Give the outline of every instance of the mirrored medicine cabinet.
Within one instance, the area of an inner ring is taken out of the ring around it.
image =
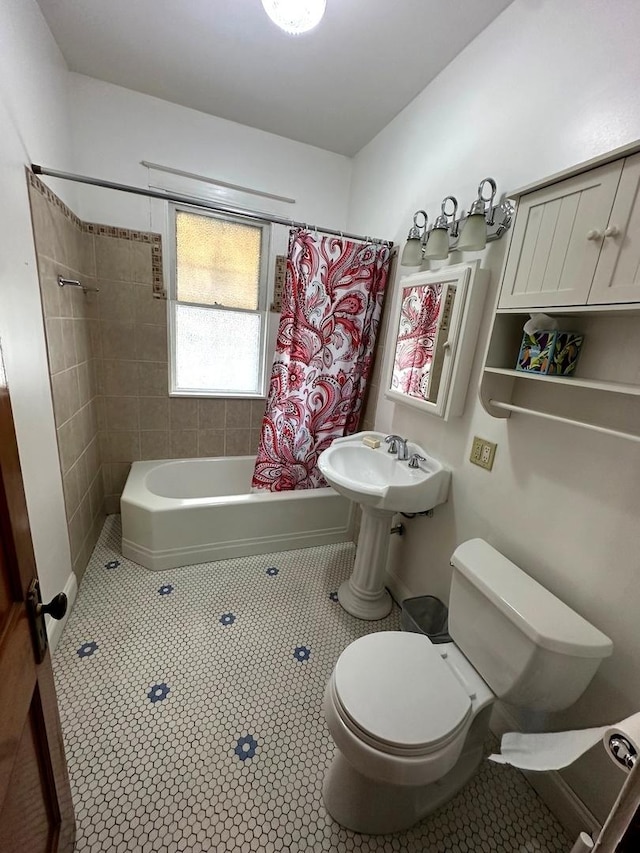
[[[436,271],[419,272],[400,278],[393,301],[384,380],[385,396],[394,402],[414,407],[429,414],[445,419],[462,415],[488,280],[488,271],[480,269],[478,260],[471,263],[448,266]]]

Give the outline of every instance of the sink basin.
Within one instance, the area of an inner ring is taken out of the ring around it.
[[[428,510],[446,501],[450,482],[450,471],[418,445],[408,441],[408,454],[417,453],[426,458],[417,469],[409,468],[408,462],[398,460],[395,454],[388,453],[388,445],[384,443],[384,434],[367,432],[336,439],[319,457],[318,466],[325,479],[336,491],[366,507],[392,513],[397,512],[415,513]],[[365,435],[377,438],[381,443],[380,447],[373,449],[363,444],[362,439]]]

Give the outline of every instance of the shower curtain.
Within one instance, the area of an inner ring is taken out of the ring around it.
[[[366,384],[371,370],[372,358],[389,271],[390,249],[386,246],[358,243],[335,237],[320,237],[305,230],[291,231],[281,317],[266,407],[252,483],[252,487],[274,491],[317,488],[326,485],[317,467],[318,456],[336,438],[355,432],[358,426]]]

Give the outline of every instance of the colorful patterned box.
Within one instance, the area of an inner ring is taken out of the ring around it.
[[[531,335],[524,333],[516,366],[516,370],[551,375],[549,374],[568,376],[574,372],[584,336],[571,332],[549,331],[539,331]]]

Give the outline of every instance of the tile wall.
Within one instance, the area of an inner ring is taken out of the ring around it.
[[[167,315],[167,302],[153,297],[152,288],[159,244],[139,242],[140,233],[110,228],[119,235],[102,233],[95,236],[99,332],[95,340],[98,370],[100,439],[105,483],[107,513],[119,512],[119,500],[132,461],[174,458],[240,455],[256,452],[264,405],[264,400],[253,400],[169,397]]]
[[[88,287],[96,287],[93,235],[84,230],[82,222],[29,172],[29,190],[45,327],[54,411],[73,569],[80,580],[101,529],[104,516],[104,494],[98,432],[98,389],[93,345],[98,333],[97,294],[84,294],[81,289],[67,286],[61,289],[57,282],[58,276],[81,280]]]
[[[77,478],[65,468],[71,455],[77,462],[83,431],[66,425],[69,408],[77,403],[75,372],[85,381],[88,372],[91,378],[91,441],[98,434],[99,445],[91,445],[102,471],[104,507],[107,513],[119,512],[119,500],[132,461],[154,459],[252,454],[257,450],[264,400],[192,398],[169,398],[168,385],[167,304],[164,296],[160,235],[82,222],[35,176],[29,173],[33,221],[39,264],[43,310],[45,314],[54,404],[60,413],[65,452],[60,451],[68,503],[66,513],[77,509],[73,488]],[[82,362],[60,361],[57,347],[59,340],[71,341],[67,327],[72,318],[81,330]],[[79,288],[59,288],[56,282],[58,274],[81,280],[87,286],[100,288],[97,294],[83,294]],[[67,433],[71,433],[72,453],[68,453]]]

